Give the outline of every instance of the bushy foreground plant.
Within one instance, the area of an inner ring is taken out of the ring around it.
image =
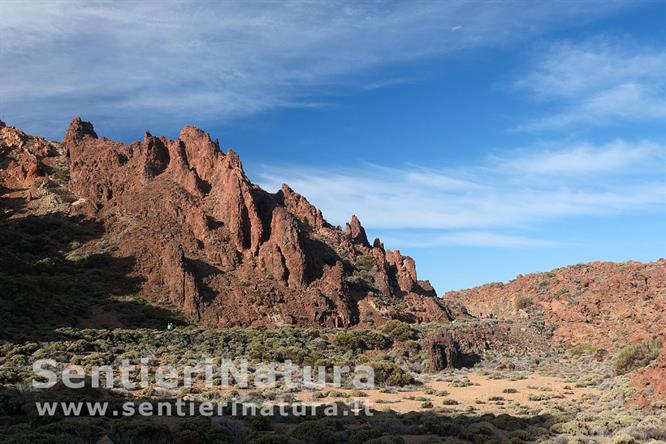
[[[416,381],[415,380],[412,375],[404,370],[398,365],[392,362],[384,361],[377,361],[370,364],[373,367],[375,375],[375,382],[379,384],[384,384],[392,386],[402,386],[412,384]]]
[[[662,342],[655,338],[638,343],[629,345],[623,348],[615,357],[613,363],[613,370],[616,375],[622,375],[643,367],[647,365],[659,355],[661,350]]]

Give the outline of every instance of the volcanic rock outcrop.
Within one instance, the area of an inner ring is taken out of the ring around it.
[[[499,319],[519,319],[538,324],[551,329],[555,339],[560,340],[569,346],[590,343],[609,350],[614,350],[630,343],[641,341],[654,336],[666,337],[666,260],[662,259],[652,263],[628,262],[624,263],[596,262],[575,265],[556,269],[550,272],[521,275],[507,283],[493,283],[466,290],[447,292],[444,296],[445,300],[458,301],[465,305],[472,314],[486,317],[490,314]]]
[[[447,369],[459,368],[462,364],[462,355],[458,344],[451,333],[445,330],[441,330],[432,334],[429,340],[429,363],[430,371],[436,372]]]
[[[249,182],[237,154],[230,149],[223,153],[219,144],[198,128],[186,126],[174,140],[145,133],[143,140],[125,144],[99,137],[90,123],[77,118],[73,120],[60,144],[28,135],[13,127],[0,126],[0,185],[8,217],[56,212],[84,217],[104,225],[104,242],[77,246],[77,255],[92,254],[101,243],[113,256],[134,258],[134,273],[143,283],[140,294],[148,302],[174,308],[188,321],[214,326],[310,325],[339,327],[382,322],[386,319],[397,318],[413,322],[450,320],[454,315],[426,281],[418,280],[414,261],[397,251],[386,250],[378,239],[371,246],[359,219],[353,215],[344,232],[330,225],[313,205],[286,185],[272,194]],[[11,211],[9,201],[25,203],[25,210]]]

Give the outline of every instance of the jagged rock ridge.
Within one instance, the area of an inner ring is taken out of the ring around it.
[[[144,140],[125,144],[99,137],[90,123],[75,117],[60,144],[28,135],[15,128],[0,125],[2,156],[2,185],[6,195],[27,200],[31,213],[65,212],[102,222],[107,242],[116,256],[135,258],[134,273],[143,279],[141,294],[147,301],[173,306],[189,321],[215,326],[247,325],[278,325],[347,326],[380,323],[392,317],[410,321],[447,321],[455,316],[427,281],[417,279],[414,261],[397,251],[386,250],[378,239],[371,246],[359,219],[354,215],[344,231],[330,225],[309,201],[285,185],[272,194],[249,182],[237,154],[230,149],[223,153],[218,142],[196,127],[186,126],[174,140],[145,133]],[[82,245],[79,252],[84,255],[91,246]]]

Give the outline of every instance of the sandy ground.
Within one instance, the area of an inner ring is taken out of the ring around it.
[[[329,397],[317,399],[317,402],[328,403],[343,400],[359,400],[368,403],[376,410],[381,410],[387,407],[399,413],[430,410],[432,407],[423,407],[424,398],[432,403],[433,407],[445,407],[450,410],[462,412],[472,407],[481,413],[507,413],[516,414],[522,409],[541,409],[548,403],[554,403],[570,401],[585,405],[589,396],[600,393],[596,388],[577,387],[558,378],[533,374],[524,379],[514,381],[506,379],[492,379],[486,376],[470,374],[466,376],[472,385],[458,388],[448,381],[432,381],[419,386],[417,390],[388,393],[377,390],[363,390],[365,397],[337,398]],[[312,392],[302,392],[294,394],[300,401],[312,401]],[[427,394],[427,388],[434,389],[437,394]],[[504,389],[514,389],[517,393],[505,393]],[[454,400],[457,404],[445,403],[445,400]],[[349,390],[335,390],[349,393]],[[449,393],[443,396],[444,391]]]

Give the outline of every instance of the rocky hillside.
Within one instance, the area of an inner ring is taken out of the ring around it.
[[[493,283],[470,289],[445,293],[444,299],[462,301],[473,315],[482,314],[485,318],[490,313],[501,319],[521,319],[542,324],[552,330],[554,337],[569,345],[593,344],[610,350],[657,335],[666,336],[666,260],[661,259],[651,263],[629,262],[623,263],[595,262],[559,268],[550,272],[520,275],[509,283]]]
[[[60,144],[30,135],[0,123],[0,189],[5,250],[2,254],[4,294],[11,299],[2,302],[3,316],[30,318],[33,304],[62,299],[64,305],[70,292],[87,324],[124,325],[108,304],[100,306],[94,298],[128,302],[140,299],[179,315],[183,320],[217,327],[237,325],[252,326],[288,324],[335,327],[378,324],[395,317],[411,322],[451,320],[455,315],[438,297],[428,281],[418,280],[414,261],[397,251],[387,250],[377,238],[371,245],[359,220],[354,215],[344,229],[330,225],[318,209],[286,185],[272,194],[249,182],[237,154],[230,149],[224,153],[208,134],[194,127],[185,127],[174,141],[146,133],[144,139],[127,145],[98,136],[90,123],[75,117]],[[87,294],[86,285],[97,290],[93,299]]]

